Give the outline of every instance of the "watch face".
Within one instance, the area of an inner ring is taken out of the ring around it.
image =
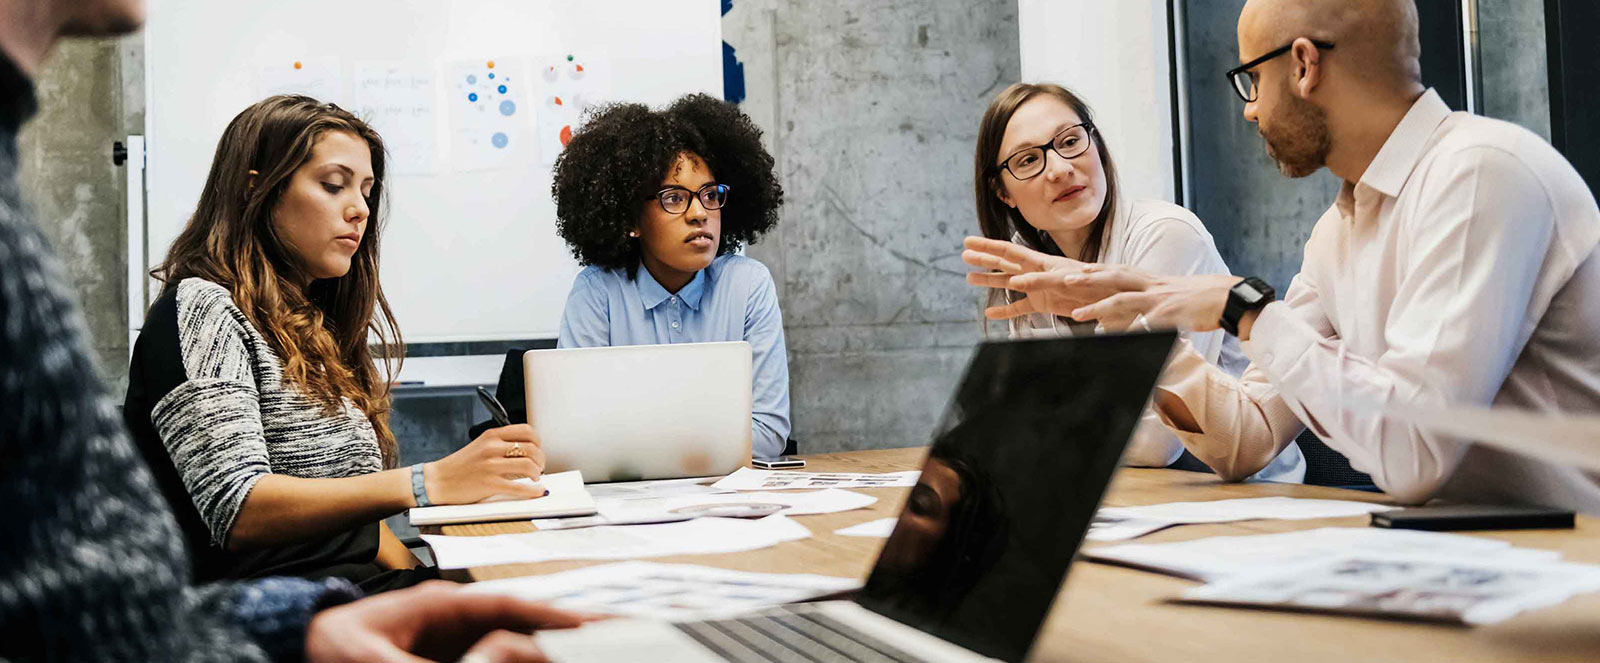
[[[1255,289],[1252,285],[1247,282],[1241,282],[1231,289],[1234,294],[1246,305],[1252,305],[1258,302],[1264,298],[1264,294]]]

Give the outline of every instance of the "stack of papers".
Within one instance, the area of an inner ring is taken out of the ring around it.
[[[592,517],[539,519],[532,521],[540,530],[552,530],[611,525],[625,525],[682,521],[700,517],[761,517],[780,512],[788,516],[832,513],[864,508],[876,502],[878,498],[837,488],[799,493],[776,493],[746,494],[734,493],[696,494],[651,498],[601,498],[597,500],[598,514]]]
[[[1230,522],[1263,519],[1284,519],[1293,520],[1357,516],[1396,508],[1390,506],[1356,501],[1268,497],[1199,502],[1183,502],[1134,507],[1102,507],[1097,513],[1086,538],[1093,541],[1112,541],[1132,539],[1171,526],[1185,524]]]
[[[1504,541],[1446,533],[1372,528],[1324,528],[1304,531],[1248,536],[1214,537],[1168,544],[1132,544],[1083,550],[1085,558],[1210,582],[1185,592],[1180,601],[1410,618],[1465,624],[1484,624],[1506,619],[1520,612],[1558,603],[1579,593],[1600,590],[1600,567],[1561,562],[1557,552],[1515,547]]]
[[[500,521],[533,518],[589,515],[596,513],[596,502],[585,489],[581,473],[577,470],[545,475],[538,481],[548,492],[544,497],[529,499],[506,499],[493,497],[475,504],[421,507],[409,509],[408,515],[411,525],[418,526]]]
[[[787,471],[761,470],[742,468],[713,484],[715,488],[740,491],[839,488],[914,487],[920,475],[920,471],[910,471],[887,473],[823,473]]]
[[[726,553],[759,549],[812,536],[808,529],[780,514],[756,520],[721,518],[699,518],[682,522],[621,527],[602,527],[488,536],[451,536],[423,535],[442,570],[516,563],[532,563],[560,560],[643,558],[676,555]]]
[[[813,599],[859,588],[857,579],[805,574],[776,574],[741,572],[702,566],[634,561],[588,567],[559,573],[480,582],[465,587],[466,592],[507,594],[530,600],[549,602],[558,608],[666,621],[690,621],[733,617],[765,607]]]

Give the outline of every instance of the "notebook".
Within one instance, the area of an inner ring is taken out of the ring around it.
[[[573,470],[543,476],[539,481],[549,492],[542,498],[497,501],[493,498],[475,504],[420,507],[409,509],[408,516],[413,526],[437,525],[590,515],[597,513],[595,501],[585,488],[581,471]]]

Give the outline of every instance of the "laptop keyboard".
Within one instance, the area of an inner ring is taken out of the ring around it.
[[[785,606],[756,615],[732,619],[674,624],[677,628],[729,661],[736,663],[831,663],[837,661],[864,663],[924,663],[924,659],[906,653],[824,614],[816,608],[800,604]]]

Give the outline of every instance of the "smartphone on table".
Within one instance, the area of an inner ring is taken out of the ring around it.
[[[806,463],[804,459],[794,456],[780,456],[779,458],[770,460],[764,459],[753,459],[751,462],[752,466],[761,469],[791,469],[804,467]]]

